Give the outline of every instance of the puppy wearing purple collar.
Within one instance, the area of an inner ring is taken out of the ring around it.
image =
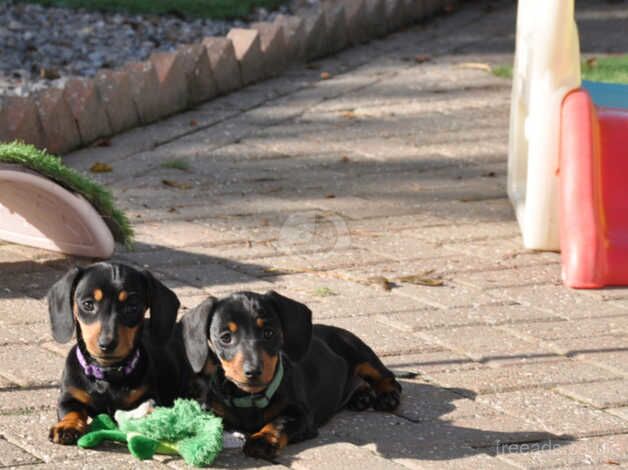
[[[139,271],[129,266],[112,263],[97,263],[89,266],[72,268],[48,292],[48,304],[53,337],[60,343],[67,343],[76,331],[76,343],[67,356],[61,382],[61,392],[58,404],[58,423],[51,428],[49,436],[51,441],[61,444],[73,444],[86,430],[88,417],[103,413],[111,414],[118,409],[131,409],[148,399],[154,399],[158,405],[171,405],[175,397],[184,396],[191,371],[186,361],[179,325],[175,323],[179,304],[178,296],[146,271]],[[146,311],[150,311],[150,319],[145,319]]]

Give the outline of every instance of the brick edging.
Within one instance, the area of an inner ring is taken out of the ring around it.
[[[99,139],[150,123],[251,84],[280,74],[291,64],[320,58],[385,35],[435,14],[453,0],[324,0],[321,6],[300,11],[297,16],[280,15],[272,22],[251,23],[247,29],[232,28],[226,37],[208,37],[198,43],[181,45],[173,52],[154,52],[146,61],[128,63],[116,70],[102,69],[92,78],[70,78],[62,88],[50,88],[26,97],[0,96],[0,141],[21,140],[56,154],[62,154],[90,144]]]

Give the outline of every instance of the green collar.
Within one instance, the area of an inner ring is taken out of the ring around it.
[[[283,378],[284,372],[283,362],[280,355],[277,369],[273,379],[265,390],[262,392],[241,397],[224,397],[225,403],[236,408],[250,408],[254,407],[262,409],[268,406],[273,396],[279,387]]]

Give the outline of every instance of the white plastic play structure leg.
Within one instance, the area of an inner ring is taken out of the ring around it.
[[[529,249],[550,250],[559,250],[558,195],[559,127],[561,103],[567,92],[580,86],[580,52],[578,34],[574,16],[574,0],[519,0],[517,14],[516,51],[513,75],[510,122],[508,172],[508,193],[515,210],[522,234],[524,246]]]
[[[0,165],[0,240],[32,246],[79,256],[108,259],[114,252],[114,241],[110,231],[97,211],[83,198],[65,189],[59,185],[37,174],[13,165]]]

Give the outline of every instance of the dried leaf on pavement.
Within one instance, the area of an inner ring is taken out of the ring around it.
[[[466,62],[458,65],[459,68],[464,68],[480,70],[485,71],[490,73],[492,70],[491,66],[489,64],[485,63],[470,62]]]
[[[174,180],[166,179],[162,179],[162,184],[168,187],[185,190],[193,188],[192,187],[192,185],[188,183],[179,182]]]
[[[368,284],[377,286],[381,288],[386,291],[390,291],[395,285],[393,282],[389,281],[386,277],[382,276],[375,276],[367,279]]]
[[[112,143],[110,139],[108,138],[99,138],[91,144],[94,147],[111,147]]]
[[[445,281],[438,276],[431,276],[433,271],[429,271],[424,273],[419,274],[402,276],[397,279],[403,283],[433,287],[438,286],[443,286]]]
[[[90,168],[90,172],[95,173],[107,173],[112,171],[112,166],[108,164],[101,162],[95,162]]]

